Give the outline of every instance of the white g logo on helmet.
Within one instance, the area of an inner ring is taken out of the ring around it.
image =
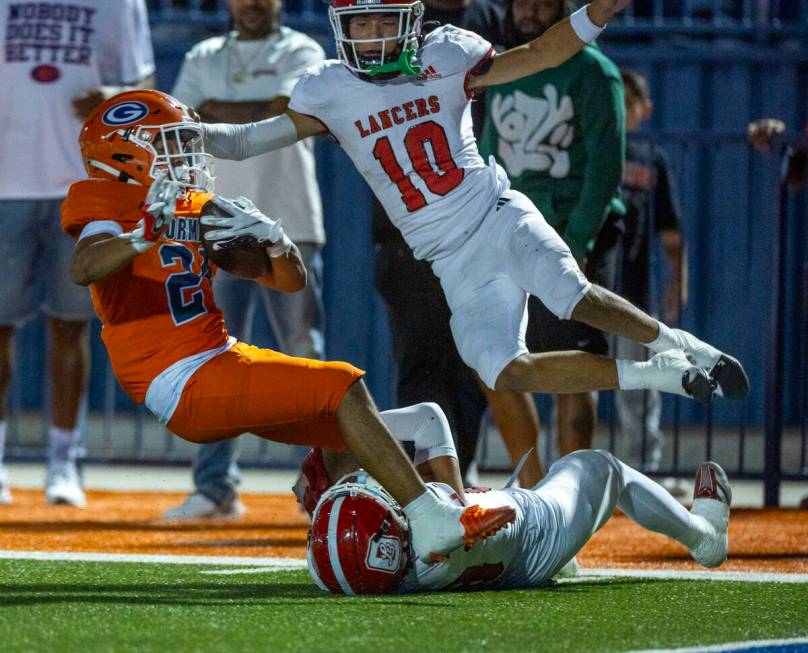
[[[128,101],[111,106],[102,116],[102,122],[107,125],[114,126],[120,126],[135,123],[147,115],[149,111],[146,105],[137,101]]]

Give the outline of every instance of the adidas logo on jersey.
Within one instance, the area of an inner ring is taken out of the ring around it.
[[[367,116],[365,120],[356,120],[355,125],[362,138],[407,122],[438,113],[441,109],[438,96],[432,95],[426,98],[419,98],[406,102],[399,106],[392,107]]]
[[[421,81],[425,81],[441,79],[442,75],[435,70],[433,66],[430,65],[416,77],[416,80]]]

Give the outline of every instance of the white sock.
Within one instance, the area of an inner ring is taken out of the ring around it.
[[[80,428],[68,429],[63,429],[52,425],[49,429],[49,441],[50,445],[49,460],[56,462],[75,462],[77,455],[80,432]]]
[[[677,337],[673,330],[663,323],[658,321],[659,334],[657,338],[644,345],[656,353],[673,349],[682,349],[683,345]]]
[[[620,390],[629,390],[648,389],[652,387],[648,382],[647,370],[649,369],[649,365],[647,361],[637,361],[621,359],[617,359],[616,362],[618,378],[618,386]]]
[[[0,465],[2,465],[4,458],[5,447],[6,435],[6,423],[4,420],[0,420]]]

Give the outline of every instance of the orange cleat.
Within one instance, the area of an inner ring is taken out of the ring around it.
[[[465,531],[463,537],[466,548],[471,548],[475,543],[483,540],[515,521],[516,515],[515,510],[511,507],[505,506],[490,508],[484,508],[478,505],[474,505],[465,509],[460,519]]]

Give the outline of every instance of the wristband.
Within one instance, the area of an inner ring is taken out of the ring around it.
[[[142,230],[134,230],[136,231],[124,233],[117,237],[128,242],[138,253],[142,253],[151,248],[156,242],[156,241],[144,239]]]
[[[605,24],[602,28],[592,22],[588,15],[587,10],[588,5],[585,5],[570,15],[570,25],[580,40],[586,43],[590,43],[599,36],[601,32],[605,29]]]
[[[276,258],[288,254],[291,250],[293,246],[293,242],[284,234],[280,240],[267,248],[268,255],[272,258]]]

